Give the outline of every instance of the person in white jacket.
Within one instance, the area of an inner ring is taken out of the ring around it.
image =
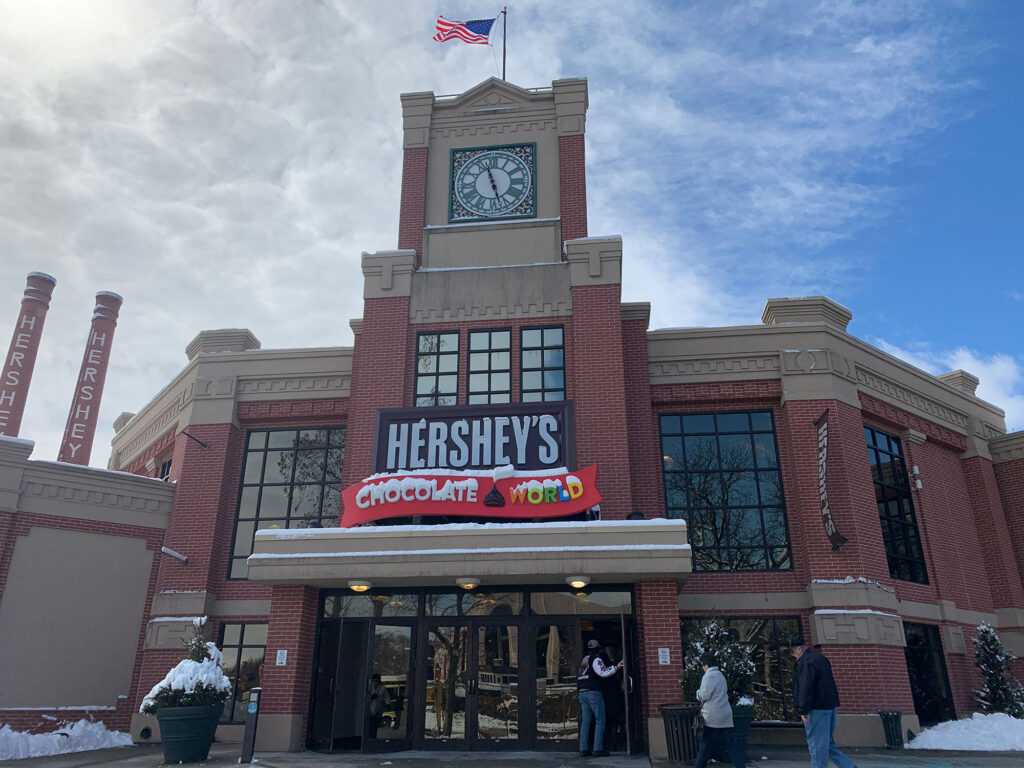
[[[734,737],[732,709],[728,697],[727,683],[724,676],[717,666],[717,661],[712,653],[701,654],[700,662],[704,672],[700,686],[696,694],[697,698],[702,704],[701,713],[704,723],[694,768],[706,768],[710,760],[713,747],[720,747],[727,750],[730,755],[734,768],[745,768],[745,758]]]

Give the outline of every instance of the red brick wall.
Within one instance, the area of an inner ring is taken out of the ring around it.
[[[398,249],[416,250],[418,266],[422,253],[423,231],[425,222],[426,183],[428,149],[423,147],[404,149],[398,242]]]
[[[317,620],[318,589],[307,586],[274,586],[266,651],[261,708],[266,714],[301,714],[303,718],[302,741],[305,744]],[[276,666],[276,655],[279,650],[287,650],[287,663],[283,666]]]
[[[631,491],[633,508],[644,513],[646,518],[663,517],[665,509],[664,490],[660,475],[662,462],[658,436],[659,432],[657,420],[652,404],[651,387],[649,381],[646,321],[641,320],[622,321],[622,332],[628,452],[631,466]]]
[[[1024,581],[1024,458],[999,462],[994,465],[994,473],[999,494],[1004,509],[1008,532],[1020,578]]]
[[[120,470],[147,477],[156,477],[160,469],[159,464],[173,454],[177,425],[170,428],[139,454],[129,463]],[[146,468],[146,464],[152,458],[156,458],[158,463],[153,472]],[[176,481],[179,474],[172,460],[171,480]]]
[[[561,236],[564,241],[588,236],[585,166],[585,144],[583,135],[559,136],[559,157]]]
[[[640,684],[643,693],[644,719],[651,717],[661,717],[658,707],[663,704],[678,702],[681,698],[680,679],[682,675],[682,654],[676,581],[667,580],[644,580],[636,584],[635,594],[637,613],[639,646],[638,650],[641,675]],[[670,664],[664,665],[659,663],[658,648],[669,648]]]
[[[573,383],[572,389],[575,407],[577,463],[582,467],[599,462],[598,485],[602,496],[601,511],[603,519],[623,519],[634,508],[631,493],[632,481],[628,443],[624,443],[628,432],[619,285],[573,287],[573,322],[567,338],[566,355],[571,367],[567,372]]]
[[[372,462],[375,413],[378,408],[399,407],[404,406],[412,373],[408,367],[409,340],[415,338],[415,330],[409,326],[409,297],[368,299],[364,302],[363,331],[355,336],[351,390],[348,407],[348,428],[346,438],[346,453],[342,479],[342,487],[350,486],[372,473]]]

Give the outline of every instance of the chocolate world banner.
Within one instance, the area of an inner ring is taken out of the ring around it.
[[[828,460],[828,409],[812,424],[817,427],[818,449],[818,486],[821,515],[825,530],[831,544],[833,553],[839,553],[842,546],[849,540],[838,531],[830,509],[827,490]]]
[[[519,472],[509,465],[489,471],[463,472],[448,470],[428,470],[375,475],[343,490],[344,513],[340,524],[343,528],[394,517],[429,516],[446,516],[517,520],[564,517],[582,512],[600,503],[601,497],[596,487],[597,465],[570,472],[563,468],[550,472],[527,471]]]

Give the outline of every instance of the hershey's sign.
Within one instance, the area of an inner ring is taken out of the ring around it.
[[[572,468],[575,463],[572,402],[539,403],[421,408],[382,409],[377,412],[374,472],[383,473],[432,469],[462,470],[473,469],[489,469],[497,466],[512,465],[518,470],[548,470],[559,467]]]

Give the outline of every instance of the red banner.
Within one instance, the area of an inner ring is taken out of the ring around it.
[[[597,464],[574,472],[530,473],[494,480],[492,475],[399,473],[365,480],[343,490],[344,511],[340,527],[351,527],[367,522],[396,517],[419,516],[448,516],[485,517],[499,519],[523,519],[565,517],[584,511],[600,503],[601,497],[595,486]]]

